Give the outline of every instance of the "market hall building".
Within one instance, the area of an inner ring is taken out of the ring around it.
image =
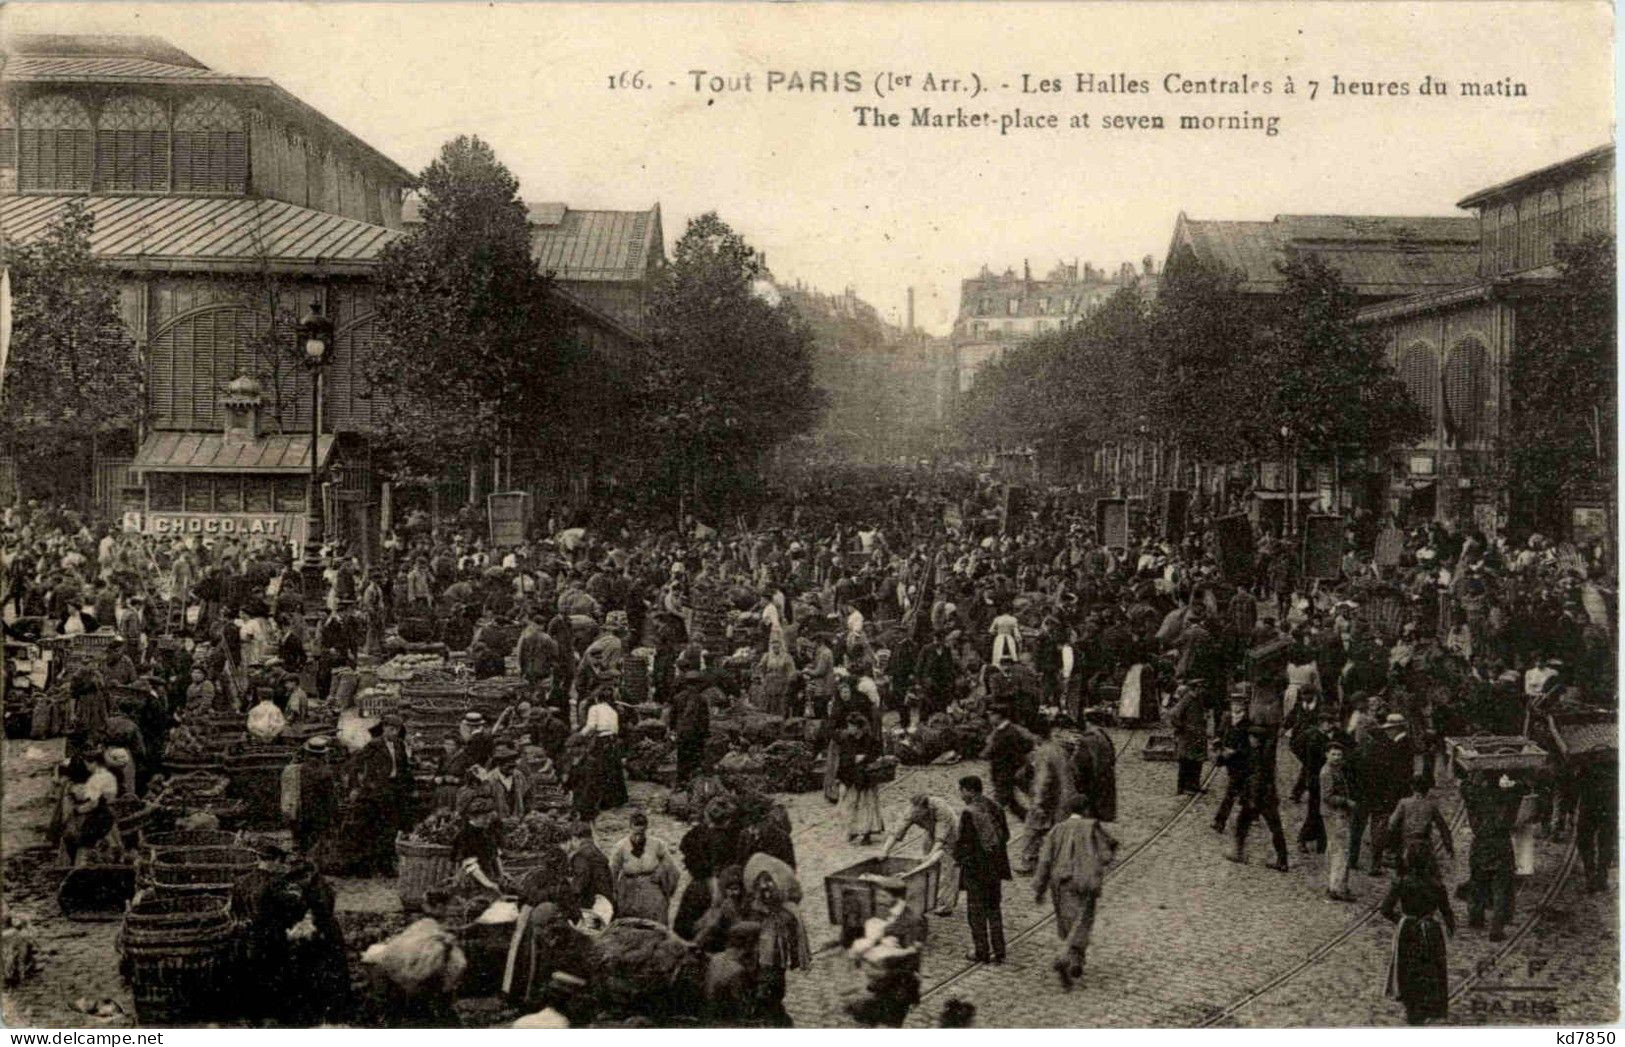
[[[327,533],[354,534],[375,529],[383,480],[373,468],[367,435],[385,406],[368,395],[361,362],[379,334],[373,287],[381,251],[404,232],[402,199],[415,180],[409,171],[268,79],[221,73],[156,37],[19,35],[5,41],[5,81],[0,86],[0,232],[8,244],[37,243],[72,200],[82,200],[95,217],[91,251],[120,281],[120,312],[140,354],[144,383],[142,402],[123,439],[97,450],[94,509],[151,533],[268,534],[303,541],[313,413],[312,377],[290,352],[295,326],[313,301],[336,326],[325,371],[319,467],[324,473]],[[577,334],[597,352],[642,344],[641,336],[605,313],[567,298]],[[11,464],[0,459],[0,497],[14,496]]]
[[[1519,314],[1557,279],[1556,245],[1615,229],[1614,147],[1610,144],[1471,194],[1456,206],[1476,212],[1477,242],[1476,269],[1469,279],[1361,309],[1358,320],[1385,341],[1393,366],[1431,423],[1428,436],[1396,456],[1385,508],[1409,520],[1436,519],[1477,526],[1492,536],[1504,527],[1514,508],[1503,482],[1500,450],[1510,415],[1509,363],[1518,346]],[[1593,489],[1582,493],[1566,506],[1537,507],[1562,537],[1583,542],[1601,538],[1609,527],[1607,478],[1599,475]]]

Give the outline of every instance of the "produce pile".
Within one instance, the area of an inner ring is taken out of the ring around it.
[[[643,737],[624,746],[623,763],[627,780],[660,783],[667,781],[668,777],[662,773],[662,768],[673,766],[675,759],[675,746],[669,742],[653,740]]]
[[[648,920],[628,919],[614,921],[593,943],[589,961],[589,979],[601,1019],[639,1015],[657,1022],[664,1018],[697,1017],[703,999],[706,962],[704,954],[665,927]]]
[[[229,785],[229,778],[223,775],[204,772],[194,772],[161,779],[152,793],[152,801],[164,806],[179,807],[194,807],[203,806],[222,799]]]
[[[404,653],[395,655],[376,670],[376,677],[379,681],[398,683],[411,680],[422,681],[439,679],[450,681],[455,678],[455,671],[439,655],[424,653]]]
[[[963,758],[975,757],[980,751],[991,728],[985,717],[937,713],[923,726],[910,733],[894,728],[887,737],[888,748],[902,764],[911,765],[929,764],[952,752]]]
[[[178,724],[168,732],[164,754],[164,759],[205,759],[217,756],[219,751],[211,744],[210,739],[187,724]]]
[[[514,853],[533,853],[555,846],[562,846],[568,839],[567,830],[560,818],[549,812],[531,811],[521,818],[511,817],[501,821],[500,838],[503,851]]]
[[[406,838],[418,843],[450,846],[460,830],[460,820],[455,812],[449,809],[439,809],[430,814],[412,828]]]

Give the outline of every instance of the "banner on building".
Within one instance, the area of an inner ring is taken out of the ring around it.
[[[1096,501],[1096,526],[1100,544],[1109,548],[1126,549],[1128,545],[1129,529],[1128,523],[1127,500],[1122,498],[1103,498]]]
[[[1303,543],[1303,573],[1306,578],[1329,580],[1336,579],[1341,573],[1344,522],[1340,515],[1316,514],[1308,517],[1305,523]]]
[[[530,518],[531,495],[523,491],[494,493],[487,495],[488,516],[491,544],[497,548],[511,547],[523,544],[527,537],[527,525]]]

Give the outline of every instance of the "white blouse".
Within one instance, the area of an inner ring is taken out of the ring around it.
[[[594,733],[612,736],[618,735],[618,714],[613,706],[599,701],[589,708],[582,733]]]

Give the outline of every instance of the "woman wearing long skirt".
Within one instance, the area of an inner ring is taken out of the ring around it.
[[[1417,845],[1407,855],[1405,873],[1393,883],[1381,907],[1382,915],[1397,923],[1386,981],[1386,995],[1404,1004],[1408,1024],[1417,1025],[1448,1018],[1448,969],[1445,934],[1455,934],[1455,920],[1447,892],[1439,880],[1431,850]]]
[[[758,662],[755,671],[758,686],[757,703],[759,709],[769,715],[782,717],[790,715],[789,700],[791,684],[796,678],[796,665],[787,652],[782,635],[775,635],[769,642],[767,651]]]
[[[873,836],[884,831],[879,802],[878,787],[868,770],[882,754],[880,742],[871,732],[869,719],[859,712],[848,716],[845,729],[839,739],[838,779],[842,788],[841,811],[846,819],[848,840],[856,840],[867,847]]]
[[[629,835],[615,847],[608,860],[614,882],[616,918],[634,917],[651,920],[664,925],[669,923],[671,899],[677,888],[680,875],[670,849],[664,841],[649,837],[647,816],[641,810],[631,813]]]

